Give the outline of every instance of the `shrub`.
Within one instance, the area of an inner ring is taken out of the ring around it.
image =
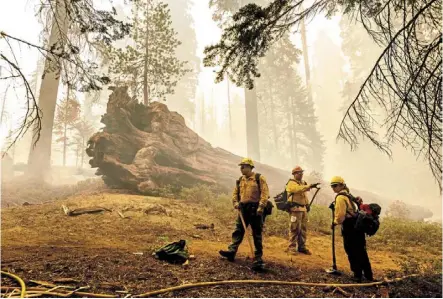
[[[377,246],[388,246],[391,250],[398,251],[411,246],[425,246],[427,251],[431,253],[441,253],[442,245],[442,227],[441,223],[432,223],[387,217],[381,219],[380,228],[376,235],[370,238],[369,246],[374,248]]]
[[[442,258],[430,258],[425,256],[421,257],[417,256],[404,256],[401,258],[394,261],[399,267],[402,272],[406,275],[414,274],[429,275],[440,273],[442,273]]]
[[[376,235],[368,238],[368,246],[372,249],[382,248],[384,250],[388,249],[394,252],[407,253],[407,248],[420,246],[427,252],[434,254],[440,254],[442,247],[442,225],[439,223],[430,223],[387,217],[381,219],[380,228]],[[188,202],[200,204],[209,209],[214,209],[216,216],[223,224],[230,225],[232,221],[232,209],[231,196],[226,194],[218,194],[209,187],[204,185],[188,188],[182,188],[179,198]],[[325,206],[313,205],[308,217],[309,221],[308,226],[309,231],[313,231],[325,234],[331,234],[330,226],[332,219],[331,210]],[[289,223],[289,217],[287,213],[278,210],[274,207],[272,215],[267,216],[265,226],[267,234],[286,238],[288,233]]]
[[[213,189],[206,185],[198,185],[191,188],[184,188],[181,190],[179,198],[184,200],[188,202],[195,203],[199,204],[206,208],[213,210],[216,214],[216,216],[220,221],[226,225],[229,225],[232,220],[232,205],[231,196],[224,194],[217,194]]]

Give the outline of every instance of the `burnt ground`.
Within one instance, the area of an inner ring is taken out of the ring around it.
[[[211,218],[211,211],[199,211],[199,219],[191,219],[195,208],[186,203],[162,201],[175,216],[146,215],[142,212],[145,206],[157,203],[159,199],[107,194],[97,198],[77,198],[53,204],[2,209],[2,270],[17,274],[31,287],[30,280],[53,282],[61,278],[70,278],[78,281],[77,286],[90,286],[87,292],[109,294],[124,297],[119,291],[123,290],[135,295],[154,290],[195,282],[230,280],[276,280],[327,283],[351,283],[348,266],[339,242],[338,265],[345,274],[341,276],[331,276],[323,271],[330,266],[330,249],[329,236],[311,235],[309,243],[314,252],[312,256],[299,255],[289,256],[281,251],[286,240],[272,236],[265,236],[265,260],[269,272],[257,273],[250,270],[251,261],[246,258],[248,247],[243,243],[236,263],[231,263],[218,257],[217,251],[227,246],[231,227],[227,227]],[[157,297],[371,297],[384,297],[388,291],[389,297],[442,297],[442,274],[409,279],[381,287],[346,288],[347,295],[320,287],[282,286],[259,285],[215,286],[176,291],[163,294]],[[169,264],[153,258],[152,252],[160,246],[182,238],[188,240],[190,254],[196,255],[187,266]],[[122,219],[114,213],[70,217],[62,214],[61,203],[70,207],[91,206],[98,204],[123,210],[129,218]],[[376,278],[404,276],[394,266],[392,252],[370,252]],[[193,222],[209,223],[215,221],[216,231],[202,230],[196,232]],[[16,284],[8,278],[2,277],[2,286]]]
[[[2,269],[16,274],[28,281],[33,280],[41,280],[50,282],[60,278],[71,278],[79,281],[78,286],[90,285],[88,292],[97,293],[116,294],[115,290],[125,290],[134,295],[168,287],[194,282],[228,280],[275,280],[335,283],[351,283],[348,275],[332,277],[321,269],[306,271],[302,268],[286,266],[272,261],[267,262],[268,273],[257,273],[250,270],[250,261],[241,256],[234,264],[219,258],[203,256],[196,257],[187,267],[175,265],[160,261],[148,254],[139,255],[123,250],[115,249],[65,247],[28,247],[24,246],[10,248],[2,252]],[[176,291],[159,295],[159,297],[344,297],[339,293],[332,294],[332,290],[325,290],[321,287],[279,286],[243,285],[245,286],[215,286]],[[431,276],[422,278],[412,278],[386,286],[390,297],[442,297],[441,276]],[[359,288],[346,288],[345,291],[356,297],[380,297],[383,292],[379,287],[369,287]],[[3,278],[2,285],[11,285],[7,278]]]

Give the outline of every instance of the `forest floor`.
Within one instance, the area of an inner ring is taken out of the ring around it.
[[[289,255],[284,251],[288,240],[264,232],[264,258],[268,271],[261,273],[251,272],[251,261],[248,257],[248,246],[246,239],[241,246],[235,263],[220,259],[218,251],[226,248],[229,243],[236,215],[219,217],[220,211],[215,207],[182,200],[110,193],[96,193],[69,197],[70,198],[41,204],[1,208],[1,270],[17,274],[27,282],[34,280],[53,282],[65,278],[73,279],[78,286],[90,286],[88,292],[109,294],[123,297],[127,294],[135,295],[153,290],[195,282],[226,280],[276,280],[333,283],[351,283],[349,267],[339,233],[336,242],[338,268],[345,273],[341,276],[330,276],[323,270],[331,266],[331,236],[325,234],[310,232],[307,243],[313,254],[309,256],[301,254]],[[320,287],[251,285],[224,286],[197,288],[171,292],[158,296],[171,297],[344,297],[342,293],[326,290]],[[355,297],[399,297],[442,297],[442,280],[441,273],[408,279],[382,287],[364,287],[346,288],[347,295]],[[403,256],[389,249],[379,248],[368,251],[377,281],[389,277],[399,277],[404,275],[396,261]],[[170,264],[153,258],[152,253],[161,246],[180,239],[187,240],[188,252],[196,257],[186,266]],[[61,205],[71,208],[103,207],[113,211],[99,214],[86,214],[74,217],[65,215]],[[413,254],[441,260],[441,256],[426,251],[418,245],[409,251]],[[214,229],[196,229],[195,224],[214,225]],[[13,281],[2,276],[2,285],[13,285]],[[126,218],[121,217],[117,211],[121,212]],[[146,209],[154,212],[145,213]]]

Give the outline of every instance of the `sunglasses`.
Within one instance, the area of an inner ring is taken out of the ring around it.
[[[294,172],[292,173],[293,175],[298,174],[303,174],[303,171],[299,171],[301,172]]]
[[[242,165],[241,164],[240,169],[243,169],[251,166],[248,165]]]
[[[340,185],[338,184],[331,184],[331,187],[334,188]]]

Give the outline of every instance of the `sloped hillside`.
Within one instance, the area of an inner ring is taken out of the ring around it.
[[[91,292],[119,295],[138,294],[151,290],[193,282],[221,280],[252,279],[281,280],[319,282],[350,282],[348,265],[339,237],[337,241],[337,253],[338,265],[346,274],[340,277],[330,276],[323,271],[331,265],[331,246],[330,235],[313,232],[309,234],[308,245],[315,253],[311,256],[299,255],[293,256],[284,252],[286,241],[284,236],[273,234],[273,225],[279,218],[269,220],[264,239],[265,260],[269,269],[266,273],[251,272],[247,243],[242,244],[237,262],[230,263],[219,258],[217,252],[229,244],[235,213],[226,206],[228,197],[201,198],[201,194],[190,192],[182,198],[158,198],[134,195],[102,193],[102,194],[74,196],[67,199],[44,204],[2,208],[2,269],[19,275],[27,281],[34,280],[53,282],[63,278],[71,278],[80,286],[88,285]],[[200,289],[193,289],[166,294],[166,296],[191,297],[199,296],[222,297],[292,297],[296,296],[311,297],[343,297],[340,293],[332,293],[316,287],[262,286],[219,286]],[[441,275],[418,279],[392,285],[388,291],[395,296],[441,296]],[[374,248],[369,251],[377,279],[404,275],[404,269],[396,262],[403,255],[388,248]],[[151,255],[156,248],[179,239],[187,240],[189,253],[195,256],[187,266],[171,265],[154,259]],[[65,215],[62,205],[70,209],[102,207],[110,210],[97,214],[86,214],[74,217]],[[381,296],[384,290],[376,287],[348,289],[349,294],[361,297]],[[424,252],[418,247],[410,251],[420,257]],[[437,253],[428,253],[427,258],[440,258]],[[3,285],[12,284],[3,277]],[[414,291],[415,286],[420,289],[419,293]],[[199,229],[195,225],[209,229]]]

